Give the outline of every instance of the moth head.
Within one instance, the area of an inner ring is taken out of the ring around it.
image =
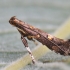
[[[10,18],[9,23],[14,26],[18,28],[21,28],[21,26],[24,26],[24,22],[23,22],[20,20],[15,17],[17,16],[14,16]]]
[[[15,17],[17,16],[15,16],[11,17],[11,19],[9,21],[10,24],[14,26],[16,26],[19,22],[19,20]]]
[[[9,23],[14,26],[20,31],[24,33],[25,33],[24,30],[24,26],[25,28],[24,24],[26,24],[20,20],[15,17],[17,16],[14,16],[10,18]]]

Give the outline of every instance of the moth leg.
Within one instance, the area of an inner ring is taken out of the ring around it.
[[[37,45],[38,45],[37,41],[33,39],[35,37],[31,36],[27,36],[28,40],[34,41],[33,42]]]
[[[27,40],[24,38],[25,37],[21,35],[21,39],[28,52],[32,60],[33,64],[35,64],[35,60],[34,56],[33,56],[31,51],[29,47],[28,46]]]
[[[32,40],[36,46],[37,44],[38,46],[38,42],[36,40],[32,39]]]

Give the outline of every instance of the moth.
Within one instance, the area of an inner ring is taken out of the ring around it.
[[[22,21],[18,19],[14,16],[10,18],[9,23],[17,28],[17,29],[21,35],[21,39],[24,45],[29,53],[33,63],[35,63],[36,60],[35,60],[34,56],[33,56],[31,51],[29,47],[28,48],[28,43],[26,39],[27,37],[27,39],[35,42],[35,40],[39,41],[41,43],[46,46],[51,50],[53,50],[57,53],[60,53],[62,55],[70,55],[70,39],[67,40],[61,39],[51,35],[52,34],[49,34],[37,28],[35,28],[35,27],[30,25],[25,22]],[[25,37],[26,37],[26,38],[25,39]]]

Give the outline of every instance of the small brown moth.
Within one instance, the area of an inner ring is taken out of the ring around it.
[[[60,39],[47,33],[43,31],[28,24],[18,19],[14,16],[10,18],[12,19],[9,20],[9,23],[15,26],[21,35],[21,39],[24,45],[27,49],[29,53],[31,58],[32,58],[32,62],[35,63],[35,60],[29,47],[28,46],[27,40],[25,38],[26,36],[28,40],[30,40],[34,41],[34,39],[35,39],[40,42],[44,45],[46,45],[49,49],[53,50],[57,53],[60,53],[62,55],[70,55],[70,39],[68,40],[66,40]]]

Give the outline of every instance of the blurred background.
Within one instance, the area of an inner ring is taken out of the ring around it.
[[[20,36],[20,35],[16,29],[17,28],[15,28],[8,23],[10,22],[8,22],[11,17],[14,16],[15,16],[20,19],[32,25],[45,31],[51,34],[58,28],[61,24],[62,23],[70,16],[70,0],[0,0],[0,68],[4,67],[6,65],[11,62],[16,60],[17,59],[21,57],[26,53],[27,53],[27,51],[21,41]],[[59,58],[56,54],[56,56],[54,56],[55,53],[52,53],[51,55],[50,53],[44,57],[46,59],[50,59],[51,61],[51,57],[53,54],[54,58],[56,58],[53,60],[58,59],[56,60],[64,59],[64,57],[59,55]],[[33,42],[29,42],[29,46],[32,50],[35,46]],[[21,70],[28,70],[27,68],[29,67],[33,69],[33,67],[31,66],[29,66],[24,69]],[[46,69],[42,69],[40,68],[37,70],[44,70]],[[56,69],[58,70],[60,68]],[[49,69],[52,70],[54,69]],[[49,55],[50,54],[50,57]]]

